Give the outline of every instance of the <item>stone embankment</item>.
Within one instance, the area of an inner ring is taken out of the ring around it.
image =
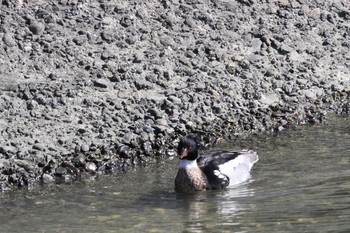
[[[205,143],[212,143],[218,138],[233,138],[245,132],[279,131],[291,125],[322,121],[327,112],[343,113],[348,112],[348,95],[350,87],[350,1],[258,0],[136,0],[124,1],[54,0],[44,1],[2,0],[0,7],[0,190],[7,190],[17,186],[26,186],[30,188],[41,182],[46,183],[96,175],[138,164],[146,164],[159,158],[175,155],[176,138],[192,132],[201,135]]]

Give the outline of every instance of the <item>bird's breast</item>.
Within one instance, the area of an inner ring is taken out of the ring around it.
[[[175,179],[175,187],[176,191],[185,192],[189,192],[206,190],[208,186],[207,178],[199,168],[195,168],[183,169],[180,168]]]

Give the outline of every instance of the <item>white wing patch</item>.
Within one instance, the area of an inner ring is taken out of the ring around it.
[[[227,176],[226,176],[218,170],[214,170],[214,175],[218,177],[220,179],[227,180]]]
[[[219,169],[218,173],[220,173],[222,177],[223,176],[222,174],[226,175],[230,180],[229,186],[235,185],[243,182],[249,179],[250,177],[250,170],[253,165],[258,159],[258,157],[256,153],[251,153],[253,154],[243,154],[238,156],[234,159],[227,162],[223,164],[219,165]],[[215,170],[214,173],[215,175]]]

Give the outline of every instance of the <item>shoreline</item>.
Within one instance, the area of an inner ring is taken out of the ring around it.
[[[329,112],[339,114],[349,114],[350,72],[349,38],[350,3],[336,1],[324,3],[295,1],[281,1],[274,3],[266,3],[262,1],[161,1],[149,0],[141,2],[135,0],[103,3],[84,1],[47,1],[43,4],[18,1],[5,1],[0,4],[0,37],[2,42],[0,56],[0,191],[10,190],[16,186],[32,188],[41,183],[51,183],[57,180],[69,180],[111,172],[138,164],[152,163],[161,158],[175,155],[176,140],[182,135],[193,133],[200,134],[204,144],[212,145],[218,138],[228,139],[238,137],[244,133],[271,131],[280,131],[293,125],[321,123]]]

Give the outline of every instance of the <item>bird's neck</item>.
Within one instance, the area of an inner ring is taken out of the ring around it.
[[[198,168],[197,160],[192,160],[182,159],[184,160],[180,160],[180,163],[179,168],[182,169]]]

